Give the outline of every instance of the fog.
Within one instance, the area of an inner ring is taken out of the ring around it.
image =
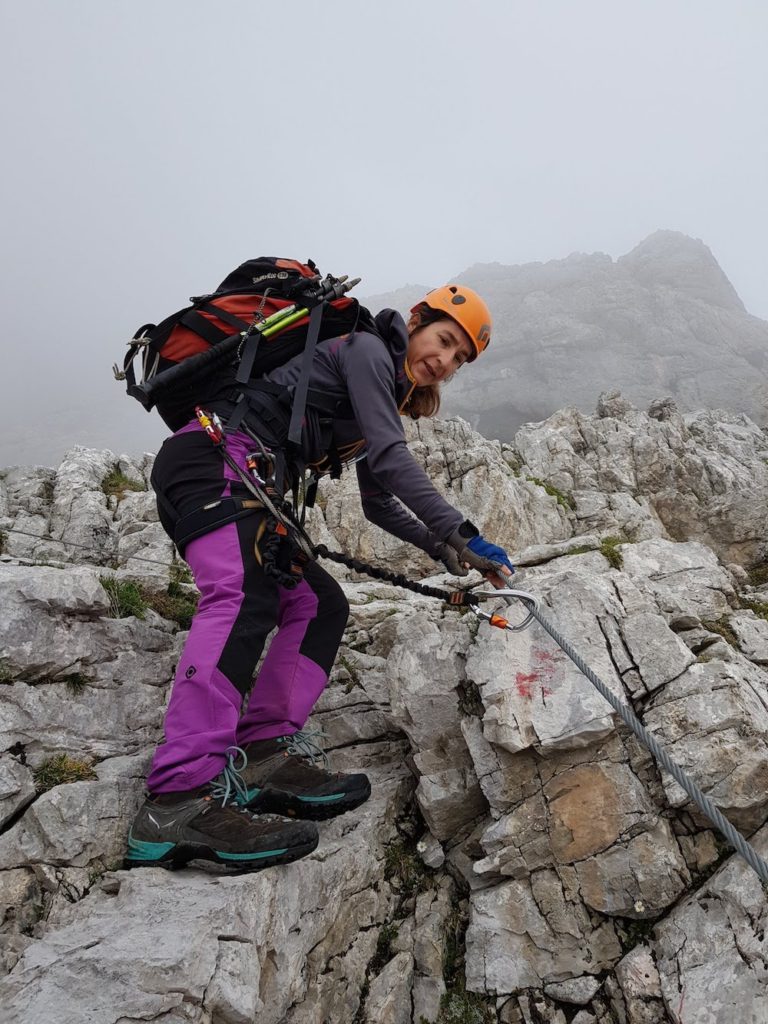
[[[3,341],[0,385],[5,427],[0,438],[0,465],[33,462],[55,465],[71,442],[133,453],[158,447],[166,428],[126,396],[110,371],[138,324],[159,319],[215,284],[242,259],[263,254],[313,258],[325,270],[362,277],[361,296],[410,284],[437,285],[477,262],[519,263],[565,257],[570,251],[624,253],[657,228],[671,228],[706,241],[751,313],[768,318],[764,250],[768,222],[767,45],[768,7],[762,2],[596,2],[432,2],[258,4],[254,2],[45,0],[4,1],[2,34],[2,279]]]

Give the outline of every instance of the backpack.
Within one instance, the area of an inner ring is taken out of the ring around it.
[[[178,430],[195,416],[195,408],[210,392],[212,379],[242,385],[275,369],[306,349],[309,364],[317,341],[353,332],[361,320],[370,321],[370,313],[344,293],[357,282],[327,275],[323,280],[314,263],[271,257],[262,257],[244,262],[226,277],[214,292],[190,298],[191,305],[171,314],[159,323],[140,326],[129,345],[122,370],[115,364],[113,368],[116,379],[126,380],[126,391],[149,411],[154,407],[171,430]],[[302,316],[285,316],[286,326],[271,328],[268,335],[261,335],[259,328],[269,316],[295,305]],[[141,352],[142,378],[137,383],[133,363]],[[302,376],[308,378],[308,365],[302,368]]]

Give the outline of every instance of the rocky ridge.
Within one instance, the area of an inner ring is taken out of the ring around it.
[[[195,593],[157,520],[147,482],[152,462],[76,448],[54,469],[16,467],[0,472],[0,919],[0,1005],[7,1024],[121,1024],[149,1020],[170,1024],[322,1023],[667,1024],[762,1024],[768,1017],[766,897],[756,876],[719,838],[542,630],[502,633],[466,614],[330,565],[349,595],[353,611],[332,679],[313,716],[339,768],[366,769],[375,785],[365,807],[322,826],[318,851],[293,865],[238,877],[119,868],[127,829],[137,806]],[[413,425],[412,449],[445,495],[515,554],[519,585],[539,596],[543,611],[721,809],[768,855],[768,590],[765,586],[768,437],[745,416],[716,411],[683,415],[667,400],[641,413],[617,394],[606,394],[592,416],[572,408],[519,430],[513,446],[484,440],[459,419]],[[363,523],[352,480],[325,483],[309,526],[316,541],[447,586],[432,562]]]
[[[564,259],[510,266],[495,263],[474,265],[455,279],[478,290],[490,305],[494,318],[493,341],[483,356],[461,379],[461,387],[447,387],[444,402],[445,414],[462,416],[484,435],[511,442],[515,430],[526,421],[541,420],[568,403],[590,412],[603,389],[617,388],[636,405],[646,406],[660,394],[671,395],[683,410],[716,407],[745,413],[764,425],[768,382],[768,323],[748,313],[713,254],[703,242],[674,231],[657,231],[616,261],[604,253],[573,253]],[[427,290],[420,285],[370,299],[372,308],[391,305],[405,313]]]

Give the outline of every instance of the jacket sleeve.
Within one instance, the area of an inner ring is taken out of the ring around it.
[[[423,550],[433,558],[437,558],[436,549],[439,540],[390,493],[382,488],[371,472],[367,464],[367,459],[362,459],[356,466],[362,506],[366,519],[392,535]]]
[[[356,420],[366,441],[368,469],[382,490],[399,499],[438,540],[443,541],[456,530],[465,517],[439,495],[426,473],[418,464],[408,449],[396,397],[394,364],[383,342],[373,335],[362,333],[352,337],[339,353],[339,363]]]

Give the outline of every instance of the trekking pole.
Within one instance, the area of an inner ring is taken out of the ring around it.
[[[360,282],[361,278],[348,279],[347,274],[339,278],[326,278],[311,294],[312,301],[307,306],[291,305],[275,312],[259,323],[251,325],[248,332],[237,332],[206,351],[190,357],[182,362],[165,370],[152,379],[134,387],[130,392],[138,397],[148,411],[153,407],[157,398],[166,390],[205,371],[237,350],[247,333],[256,334],[261,337],[270,338],[293,325],[309,314],[313,305],[323,305],[343,296]]]
[[[514,631],[524,628],[532,619],[536,620],[577,667],[581,671],[665,770],[678,782],[691,799],[725,837],[733,848],[742,856],[758,875],[764,885],[768,885],[768,864],[681,768],[643,725],[628,705],[617,697],[583,660],[568,641],[539,612],[538,603],[533,596],[524,592],[507,589],[502,575],[488,574],[487,578],[496,590],[490,593],[476,593],[477,597],[502,597],[509,606],[520,600],[528,610],[528,616],[524,623],[518,626],[513,626],[500,616],[495,616],[499,621],[494,623],[492,614],[483,613],[481,617],[500,627]]]

